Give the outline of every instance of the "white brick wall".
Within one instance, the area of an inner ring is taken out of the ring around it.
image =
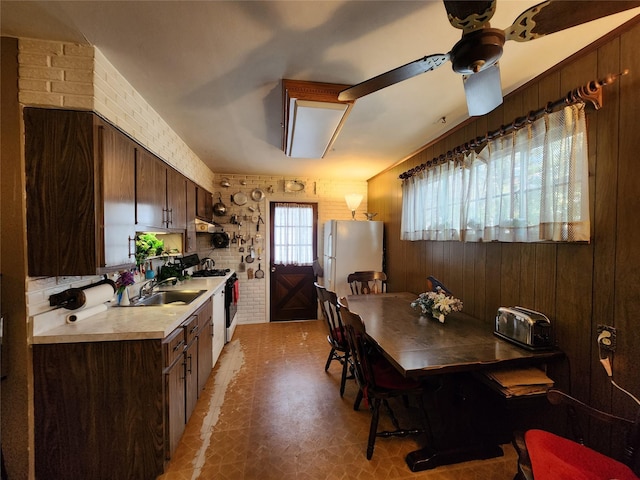
[[[332,219],[344,220],[352,218],[343,196],[349,193],[362,193],[363,200],[355,216],[360,220],[365,220],[367,185],[366,181],[348,181],[340,179],[296,178],[306,184],[305,191],[291,193],[284,192],[284,182],[292,178],[280,176],[254,176],[219,174],[218,179],[227,177],[232,185],[227,188],[217,185],[214,190],[214,203],[220,194],[229,214],[216,219],[232,237],[234,233],[244,235],[249,243],[245,244],[245,254],[251,238],[256,236],[256,225],[250,221],[251,212],[247,208],[260,206],[265,224],[260,226],[261,244],[255,243],[256,247],[261,246],[266,250],[269,236],[269,203],[274,201],[293,202],[316,202],[318,206],[318,257],[322,259],[323,245],[323,226],[326,221]],[[255,279],[249,280],[247,272],[237,272],[240,283],[240,299],[238,307],[238,322],[242,324],[269,322],[269,288],[268,251],[264,252],[262,261],[255,260],[252,264],[246,264],[247,268],[257,269],[260,262],[266,278],[259,280]],[[199,257],[211,257],[216,261],[216,268],[229,268],[237,270],[242,253],[238,251],[240,243],[230,244],[230,248],[220,249],[212,249],[210,235],[199,234],[197,239]],[[236,206],[229,197],[238,192],[244,192],[250,200],[243,206]],[[265,200],[257,204],[251,200],[250,193],[255,188],[261,188],[266,194]],[[242,227],[228,223],[232,213],[243,219]]]

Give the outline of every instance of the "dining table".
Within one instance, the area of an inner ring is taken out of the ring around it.
[[[510,342],[494,334],[494,322],[490,320],[476,318],[463,312],[450,312],[443,323],[410,305],[419,296],[410,292],[396,292],[383,294],[351,295],[345,297],[349,310],[360,315],[365,325],[367,337],[404,377],[428,380],[440,378],[455,379],[449,383],[458,383],[461,376],[498,368],[515,368],[543,364],[564,355],[558,348],[540,349],[528,349]],[[499,444],[476,438],[472,442],[464,429],[457,424],[449,430],[461,430],[456,441],[448,441],[446,445],[428,445],[407,455],[406,462],[412,471],[426,470],[442,465],[477,459],[485,459],[504,455]],[[458,415],[450,410],[438,416],[451,419]],[[479,412],[473,415],[483,415]]]

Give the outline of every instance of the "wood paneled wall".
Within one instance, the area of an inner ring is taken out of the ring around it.
[[[595,405],[630,416],[635,406],[628,398],[612,387],[599,363],[596,342],[598,323],[617,327],[617,350],[613,359],[614,378],[618,383],[640,397],[640,222],[638,218],[640,207],[640,138],[638,131],[640,117],[640,18],[636,17],[632,22],[506,97],[504,104],[489,114],[464,124],[402,163],[369,180],[368,211],[380,213],[377,219],[385,221],[386,267],[390,291],[424,291],[427,275],[434,275],[464,301],[464,311],[486,320],[488,329],[492,327],[497,307],[519,305],[542,311],[550,317],[559,347],[567,354],[567,362],[554,372],[560,387]],[[604,106],[601,110],[587,109],[589,147],[592,241],[588,244],[468,243],[400,240],[401,188],[399,174],[480,135],[561,97],[574,88],[610,73],[620,72],[627,67],[630,73],[604,89]]]

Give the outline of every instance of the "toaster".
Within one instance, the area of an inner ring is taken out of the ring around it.
[[[515,344],[531,350],[542,350],[552,348],[552,331],[550,322],[547,316],[539,312],[516,306],[517,307],[499,307],[495,321],[495,334],[504,339]]]

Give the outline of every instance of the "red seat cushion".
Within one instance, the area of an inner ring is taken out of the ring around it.
[[[582,445],[551,433],[535,429],[525,432],[525,440],[531,461],[534,476],[536,480],[638,480],[637,476],[625,465]]]
[[[407,378],[401,375],[399,371],[383,357],[377,357],[373,363],[372,361],[372,367],[376,386],[387,389],[398,390],[402,390],[416,388],[420,386],[418,382],[412,379]]]

